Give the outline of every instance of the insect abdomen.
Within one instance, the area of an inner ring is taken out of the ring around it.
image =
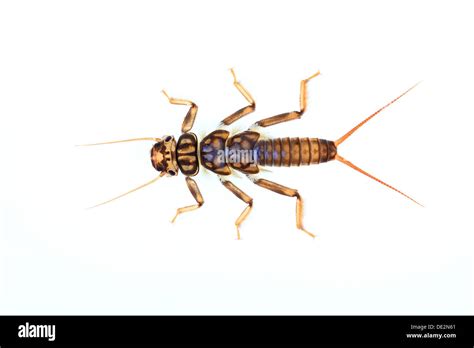
[[[257,142],[258,156],[258,164],[261,166],[268,166],[285,167],[306,165],[323,163],[335,159],[337,152],[337,148],[333,141],[329,141],[324,139],[312,138],[287,138],[278,138],[261,140]]]

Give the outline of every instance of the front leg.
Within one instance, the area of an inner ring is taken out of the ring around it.
[[[178,208],[176,214],[170,222],[174,223],[176,219],[180,214],[198,209],[199,208],[204,204],[204,200],[201,194],[196,182],[191,178],[190,177],[186,177],[186,182],[188,187],[190,191],[197,203],[198,204],[182,207],[183,208]]]
[[[298,229],[306,233],[310,236],[314,238],[316,236],[303,227],[302,217],[303,219],[303,203],[300,193],[295,189],[289,188],[271,181],[264,179],[258,179],[248,176],[249,179],[255,184],[259,186],[277,193],[283,195],[290,197],[296,197],[297,201],[296,202],[296,225]]]
[[[187,114],[184,119],[182,126],[182,133],[186,133],[190,131],[191,130],[195,120],[198,109],[198,106],[193,102],[189,100],[173,98],[168,95],[164,89],[162,92],[167,98],[170,103],[176,105],[186,105],[190,106],[190,107]]]

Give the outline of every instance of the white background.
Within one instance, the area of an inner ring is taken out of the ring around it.
[[[0,314],[474,314],[473,286],[472,159],[473,100],[472,3],[468,1],[242,1],[2,1],[0,7],[0,270]],[[423,83],[353,135],[340,148],[341,155],[422,202],[425,209],[340,163],[292,169],[275,169],[263,177],[299,189],[306,201],[305,225],[318,236],[313,240],[295,228],[295,200],[261,189],[243,177],[232,180],[254,199],[254,209],[242,228],[242,241],[237,241],[233,223],[245,206],[221,185],[214,174],[202,172],[196,179],[206,202],[201,210],[180,216],[174,226],[169,222],[177,207],[194,203],[182,176],[166,179],[109,205],[90,210],[84,209],[152,179],[156,174],[149,161],[149,141],[85,148],[73,144],[167,134],[178,136],[186,107],[170,105],[159,91],[165,87],[171,96],[193,99],[200,107],[194,130],[200,137],[214,129],[219,121],[246,104],[232,84],[230,66],[257,101],[257,111],[231,128],[241,130],[258,119],[298,108],[299,82],[320,69],[322,75],[309,82],[308,109],[302,120],[265,129],[266,136],[305,136],[335,139],[416,82]]]

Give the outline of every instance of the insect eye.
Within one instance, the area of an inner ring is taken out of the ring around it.
[[[171,169],[168,173],[172,176],[175,176],[177,174],[172,170]]]
[[[165,139],[165,142],[169,142],[171,140],[171,136],[167,136]]]

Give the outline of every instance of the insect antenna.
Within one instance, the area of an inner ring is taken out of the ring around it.
[[[371,115],[358,124],[348,132],[334,142],[336,146],[340,145],[342,143],[354,133],[358,129],[378,114],[383,110],[398,100],[405,95],[410,91],[416,87],[421,81],[420,81],[408,89],[396,98],[394,99]],[[363,174],[385,186],[395,191],[419,205],[423,207],[423,205],[404,193],[379,179],[358,167],[338,154],[337,153],[335,159],[357,171]]]
[[[108,200],[88,208],[86,209],[91,209],[99,206],[104,205],[111,202],[116,200],[124,196],[136,191],[149,185],[155,182],[166,174],[166,172],[161,172],[159,176],[150,181],[135,188],[127,192]]]
[[[146,137],[144,138],[135,138],[122,140],[118,140],[114,141],[97,143],[85,144],[80,144],[75,146],[90,146],[101,145],[110,144],[127,142],[138,141],[153,141],[158,142],[162,140],[160,138]]]

